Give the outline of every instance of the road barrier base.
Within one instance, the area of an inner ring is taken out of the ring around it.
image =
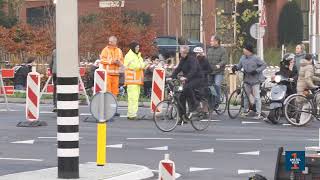
[[[48,125],[47,122],[43,121],[21,121],[23,122],[19,122],[17,125],[17,127],[35,127],[46,126]]]

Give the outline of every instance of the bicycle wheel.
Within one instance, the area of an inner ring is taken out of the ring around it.
[[[317,110],[317,114],[315,120],[316,118],[319,122],[320,120],[320,92],[317,92],[314,97],[313,101],[315,104],[313,105],[315,105]]]
[[[312,104],[305,96],[299,95],[295,95],[290,97],[285,105],[285,116],[287,121],[291,124],[295,126],[304,126],[312,120],[313,105]]]
[[[230,96],[227,104],[228,114],[231,119],[234,119],[238,117],[241,111],[242,107],[242,94],[241,89],[236,89]]]
[[[157,128],[164,132],[169,132],[175,129],[180,119],[178,108],[172,101],[162,101],[156,106],[156,110],[154,113],[153,117],[155,124]]]
[[[227,87],[222,86],[221,89],[220,101],[219,105],[215,110],[218,115],[220,115],[224,114],[227,108],[228,98],[228,92],[226,88]]]
[[[202,131],[208,128],[213,117],[212,118],[213,114],[213,113],[209,111],[208,113],[203,113],[205,112],[200,113],[198,116],[194,117],[192,117],[191,122],[192,127],[196,130],[198,131]]]

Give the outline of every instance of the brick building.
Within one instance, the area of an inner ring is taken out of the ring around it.
[[[176,35],[200,40],[203,35],[208,43],[210,35],[214,33],[218,27],[216,27],[216,8],[223,9],[227,12],[232,13],[233,9],[233,1],[223,0],[124,0],[123,9],[128,10],[134,10],[147,12],[152,16],[153,26],[157,28],[158,35]],[[268,46],[275,46],[277,42],[277,25],[279,16],[281,9],[287,0],[265,0],[268,24],[267,31],[265,38],[265,44]],[[26,0],[21,9],[20,18],[23,21],[28,21],[28,19],[32,18],[33,14],[48,4],[47,0]],[[79,16],[100,12],[103,8],[99,6],[101,0],[78,0],[79,4]],[[202,11],[203,15],[203,34],[200,29],[201,20],[201,2],[203,9]]]

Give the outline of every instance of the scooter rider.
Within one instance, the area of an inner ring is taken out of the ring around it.
[[[289,54],[285,54],[281,62],[280,63],[280,71],[279,71],[274,75],[280,75],[284,77],[284,78],[288,78],[290,82],[285,82],[287,87],[287,93],[288,95],[296,93],[296,83],[298,79],[298,71],[296,66],[295,65],[295,59],[294,61],[295,55],[291,53],[287,53]]]

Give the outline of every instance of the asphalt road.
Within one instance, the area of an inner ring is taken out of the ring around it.
[[[285,125],[272,125],[261,121],[246,119],[231,120],[226,116],[214,116],[215,120],[206,131],[200,132],[193,130],[190,124],[180,126],[172,132],[166,133],[159,131],[151,120],[128,121],[125,117],[118,118],[107,126],[107,144],[112,146],[107,148],[107,161],[113,163],[125,163],[143,165],[155,170],[158,169],[159,161],[164,158],[164,154],[169,153],[176,166],[176,171],[182,176],[178,179],[195,180],[210,180],[214,179],[225,180],[240,180],[245,179],[256,171],[270,179],[273,179],[278,148],[282,146],[287,150],[303,150],[309,146],[317,146],[320,123],[315,121],[305,127],[296,127]],[[0,111],[0,175],[35,170],[57,166],[56,147],[56,115],[50,112],[52,106],[44,104],[41,108],[40,120],[47,121],[48,126],[35,128],[16,128],[17,123],[25,120],[24,105],[20,104],[10,104],[11,112]],[[81,105],[80,142],[80,163],[95,162],[96,146],[96,123],[81,122],[88,116],[89,111],[87,107]],[[141,108],[141,114],[149,114],[149,109]],[[121,107],[119,111],[122,115],[126,115],[126,108]],[[0,109],[5,108],[0,103]]]

